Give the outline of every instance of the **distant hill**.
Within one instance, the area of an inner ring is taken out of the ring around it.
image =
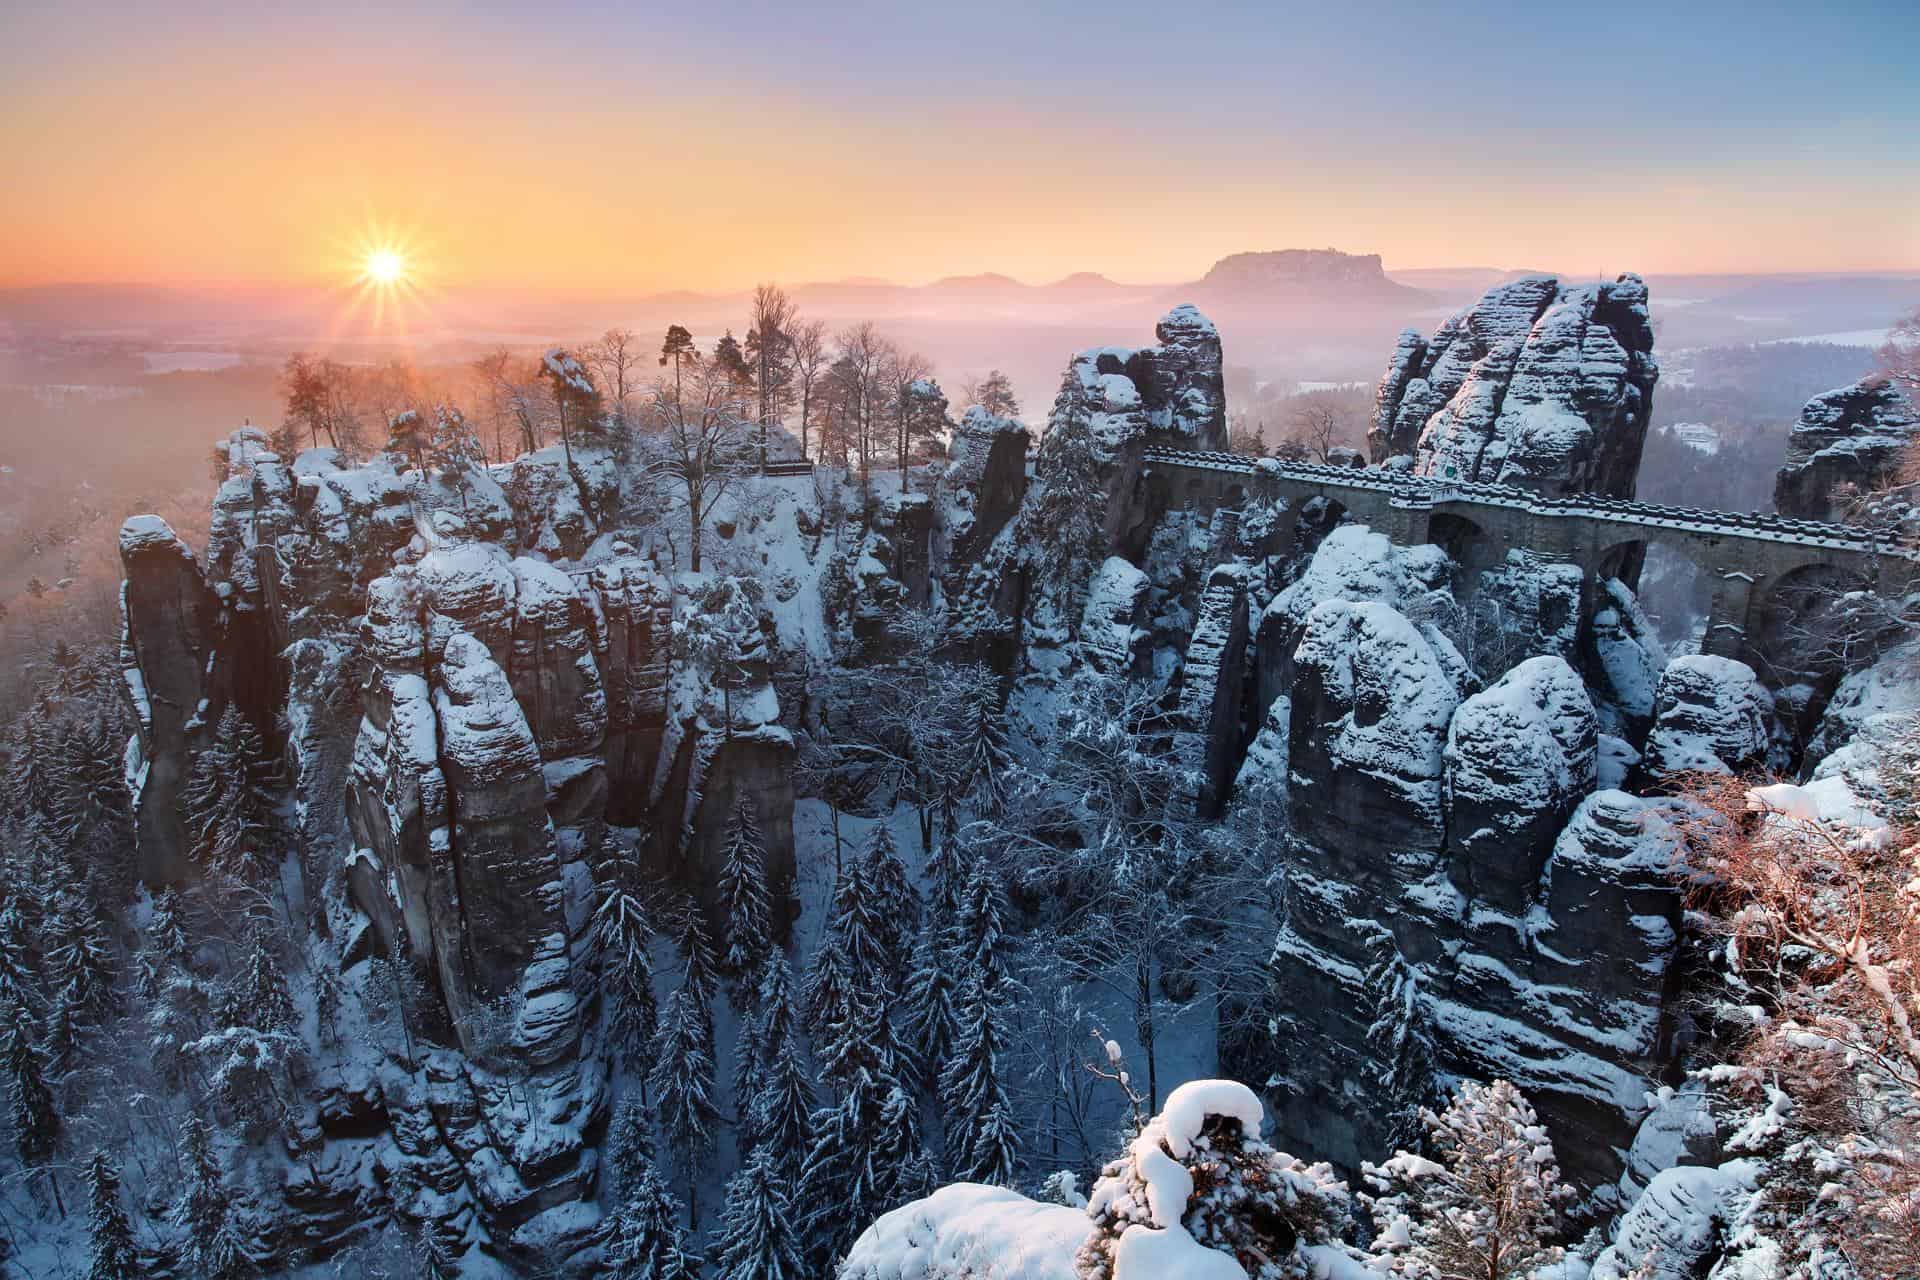
[[[1237,253],[1217,261],[1200,280],[1175,291],[1204,307],[1286,304],[1305,301],[1405,304],[1426,300],[1426,293],[1387,277],[1379,254],[1350,254],[1331,249],[1315,250],[1289,250]]]

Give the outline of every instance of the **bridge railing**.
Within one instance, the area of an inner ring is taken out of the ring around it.
[[[1920,561],[1920,553],[1892,542],[1878,531],[1851,526],[1795,519],[1772,514],[1725,512],[1587,495],[1552,497],[1514,486],[1416,476],[1412,474],[1219,453],[1149,447],[1142,456],[1150,464],[1272,478],[1391,494],[1395,505],[1422,506],[1459,501],[1518,509],[1545,516],[1577,516],[1675,528],[1705,535],[1728,534],[1827,547]]]

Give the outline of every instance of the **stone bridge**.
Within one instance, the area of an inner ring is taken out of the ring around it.
[[[1241,507],[1248,499],[1283,500],[1291,511],[1318,497],[1400,545],[1439,544],[1467,571],[1493,567],[1515,549],[1583,568],[1590,605],[1593,586],[1601,577],[1617,577],[1636,588],[1646,545],[1664,544],[1697,566],[1713,587],[1704,651],[1744,658],[1772,608],[1796,607],[1787,591],[1796,584],[1865,589],[1896,597],[1920,586],[1920,552],[1887,541],[1870,530],[1766,515],[1708,511],[1592,496],[1546,497],[1515,487],[1419,477],[1405,473],[1148,447],[1145,451],[1136,498],[1154,513],[1183,505],[1210,512]],[[1285,521],[1281,538],[1291,540],[1295,522]]]

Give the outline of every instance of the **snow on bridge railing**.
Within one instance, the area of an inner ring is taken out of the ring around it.
[[[1538,515],[1582,517],[1640,525],[1656,525],[1704,534],[1726,534],[1813,546],[1825,546],[1920,561],[1920,552],[1888,541],[1880,531],[1765,514],[1715,511],[1588,495],[1552,497],[1514,486],[1416,476],[1412,474],[1307,462],[1291,462],[1233,454],[1150,447],[1143,452],[1146,462],[1191,469],[1257,475],[1392,494],[1394,505],[1427,506],[1442,502],[1465,502],[1527,510]]]

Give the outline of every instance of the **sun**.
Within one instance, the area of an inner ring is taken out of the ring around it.
[[[368,253],[362,267],[364,277],[370,282],[380,285],[391,285],[399,283],[406,275],[407,267],[406,260],[400,252],[391,248],[379,248]]]

